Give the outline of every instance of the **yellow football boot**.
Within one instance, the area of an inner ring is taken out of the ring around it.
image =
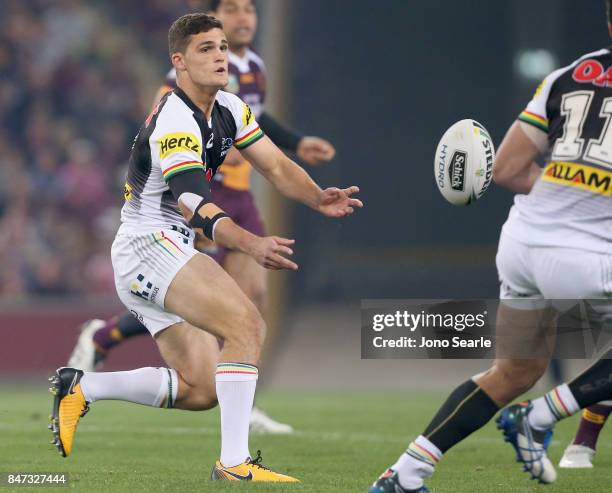
[[[48,379],[52,384],[49,390],[54,396],[53,408],[49,428],[53,434],[53,440],[51,443],[57,446],[58,450],[64,458],[71,454],[74,437],[79,420],[88,412],[89,406],[82,392],[79,382],[83,375],[83,371],[73,368],[63,367],[56,370],[55,375]]]
[[[262,462],[261,451],[258,450],[256,459],[249,459],[243,463],[233,467],[224,467],[218,459],[213,468],[211,478],[213,480],[238,481],[282,482],[300,482],[298,479],[272,471],[261,463]]]

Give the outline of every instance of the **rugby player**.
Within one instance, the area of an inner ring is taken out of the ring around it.
[[[497,420],[498,428],[502,430],[506,441],[514,447],[517,460],[523,464],[523,470],[529,472],[533,479],[538,479],[542,484],[554,481],[556,474],[547,454],[547,450],[552,438],[553,428],[556,423],[574,414],[582,409],[594,408],[598,402],[612,398],[612,348],[602,358],[572,381],[559,385],[545,395],[532,401],[527,401],[505,408]]]
[[[237,96],[220,90],[228,84],[228,44],[220,20],[205,14],[188,14],[176,20],[169,30],[169,53],[177,75],[177,88],[163,97],[142,126],[133,144],[126,183],[122,222],[111,249],[117,293],[128,309],[147,327],[168,367],[116,372],[89,372],[67,367],[58,369],[52,379],[54,398],[51,428],[60,454],[70,456],[78,422],[96,400],[120,400],[158,407],[205,411],[219,404],[221,421],[221,451],[212,471],[212,480],[294,482],[298,480],[263,467],[260,453],[253,459],[248,446],[249,421],[258,375],[258,364],[266,326],[258,310],[228,274],[214,260],[194,249],[195,234],[203,235],[225,247],[248,254],[266,269],[298,269],[291,259],[293,240],[255,235],[238,226],[213,200],[209,183],[232,145],[286,197],[299,201],[328,217],[343,218],[364,204],[350,196],[358,191],[358,187],[320,189],[305,171],[287,157],[261,131],[250,107]]]
[[[225,90],[234,93],[249,105],[262,130],[277,146],[294,153],[303,161],[312,166],[332,159],[335,154],[335,148],[326,140],[316,137],[300,135],[282,125],[264,111],[266,91],[266,72],[263,60],[250,48],[257,29],[257,14],[254,0],[214,0],[210,2],[199,1],[190,3],[195,10],[204,10],[208,7],[212,14],[223,23],[229,46],[229,82]],[[264,227],[256,207],[250,184],[251,166],[236,149],[231,148],[215,176],[211,188],[215,203],[229,214],[237,224],[252,233],[260,236],[264,235]],[[90,371],[101,369],[101,365],[111,349],[127,339],[148,333],[147,328],[128,312],[107,320],[92,319],[83,324],[78,341],[68,361],[68,366]],[[225,269],[254,304],[261,314],[265,314],[267,294],[266,272],[253,258],[239,251],[204,244],[206,253],[215,259]],[[290,433],[294,430],[290,425],[276,421],[254,405],[250,423],[251,431],[273,433]],[[168,92],[176,87],[176,73],[174,67],[167,75],[165,83],[159,90],[154,105]]]
[[[607,420],[612,412],[612,401],[606,401],[584,409],[577,432],[572,443],[565,450],[559,464],[560,468],[592,468],[598,439],[601,432]]]
[[[610,252],[612,212],[612,55],[609,48],[585,55],[570,65],[555,71],[545,79],[526,108],[508,131],[499,149],[494,169],[495,182],[518,193],[502,231],[496,261],[501,284],[500,295],[502,302],[497,313],[497,336],[536,349],[535,353],[524,359],[518,359],[514,351],[499,351],[491,369],[468,380],[453,391],[424,431],[369,489],[370,493],[425,492],[424,480],[433,474],[436,465],[449,449],[486,424],[500,409],[531,388],[542,375],[551,359],[546,339],[556,327],[556,312],[549,300],[599,299],[598,311],[609,313],[612,293],[612,256]],[[562,417],[609,397],[612,390],[610,360],[603,360],[573,382],[556,388],[548,397],[505,410],[497,422],[516,449],[518,459],[533,477],[544,483],[555,481],[556,473],[545,452],[550,436],[550,416]],[[549,158],[543,171],[535,161],[540,155]],[[611,0],[607,0],[609,29],[612,34]],[[595,391],[589,392],[588,381],[600,381]]]

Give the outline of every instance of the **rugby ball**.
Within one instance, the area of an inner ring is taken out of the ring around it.
[[[435,180],[442,196],[453,205],[462,206],[468,205],[482,197],[491,183],[495,156],[494,145],[488,132],[483,125],[472,119],[464,119],[454,124],[445,132],[436,149],[434,168]]]

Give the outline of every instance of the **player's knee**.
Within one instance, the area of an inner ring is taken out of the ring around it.
[[[193,383],[195,384],[193,385],[186,386],[181,394],[181,408],[190,410],[199,411],[207,410],[216,407],[218,403],[217,399],[215,383],[213,379],[202,379]]]
[[[199,389],[194,393],[193,400],[196,410],[208,410],[213,408],[218,405],[218,399],[214,387],[211,389],[207,388]]]
[[[260,313],[254,308],[248,312],[246,326],[248,328],[246,332],[246,339],[248,340],[248,344],[259,350],[262,348],[265,339],[266,329],[266,325]]]
[[[512,387],[513,393],[517,396],[531,389],[544,373],[547,366],[547,362],[535,359],[533,360],[525,360],[505,367],[506,376],[506,380],[511,388]]]
[[[235,326],[231,332],[226,335],[225,342],[226,346],[236,346],[248,351],[253,357],[257,359],[264,342],[266,329],[265,323],[261,315],[252,303],[248,303],[241,307],[239,312],[234,319]]]

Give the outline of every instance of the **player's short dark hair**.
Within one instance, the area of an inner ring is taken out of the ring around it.
[[[211,0],[209,6],[209,11],[214,12],[218,11],[218,9],[223,1],[224,0]],[[251,0],[251,2],[254,6],[255,4],[255,0]]]
[[[179,52],[184,53],[191,36],[217,28],[223,30],[223,25],[219,20],[212,16],[202,13],[193,13],[182,16],[175,21],[170,28],[168,34],[168,45],[170,55]]]
[[[607,8],[608,22],[612,24],[612,0],[607,0]]]

